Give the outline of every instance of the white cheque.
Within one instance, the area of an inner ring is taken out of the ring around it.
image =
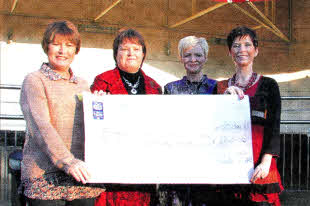
[[[107,95],[100,97],[85,92],[83,96],[85,129],[85,160],[92,175],[91,183],[115,183],[144,184],[148,183],[199,184],[248,184],[253,171],[253,161],[251,132],[250,109],[248,96],[241,100],[236,96],[226,95]]]

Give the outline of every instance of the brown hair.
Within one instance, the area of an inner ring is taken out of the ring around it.
[[[243,37],[249,35],[255,48],[255,50],[258,46],[258,41],[257,36],[255,30],[253,30],[247,27],[243,26],[239,27],[237,27],[232,30],[229,34],[227,38],[227,44],[230,52],[233,43],[236,38],[239,37]]]
[[[76,55],[80,51],[80,47],[81,43],[80,35],[77,28],[76,27],[72,22],[68,21],[64,20],[66,21],[59,21],[53,22],[49,24],[48,25],[44,34],[43,39],[41,43],[43,49],[46,54],[48,53],[48,46],[54,39],[56,35],[61,35],[68,39],[71,42],[76,46]]]
[[[127,29],[121,31],[114,40],[113,45],[113,53],[114,59],[117,65],[117,55],[119,47],[123,42],[125,40],[129,40],[134,41],[138,43],[142,46],[142,50],[144,55],[141,65],[142,65],[146,55],[146,47],[144,39],[142,35],[137,31],[133,29]]]

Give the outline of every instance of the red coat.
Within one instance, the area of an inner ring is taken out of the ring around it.
[[[97,76],[96,77],[91,87],[91,91],[93,92],[97,90],[98,91],[103,90],[104,92],[108,92],[111,94],[128,94],[128,93],[124,85],[120,76],[120,74],[117,68],[115,68],[115,69],[107,71]],[[141,70],[144,80],[145,84],[145,88],[146,94],[162,94],[162,89],[160,85],[154,80],[148,76]]]

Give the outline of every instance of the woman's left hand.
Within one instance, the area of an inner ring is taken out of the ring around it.
[[[253,183],[258,179],[262,179],[268,176],[270,168],[272,157],[272,155],[270,154],[265,154],[262,159],[261,163],[255,168],[254,172],[250,181]]]

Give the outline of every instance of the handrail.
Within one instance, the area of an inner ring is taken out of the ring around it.
[[[14,115],[0,114],[0,119],[9,120],[24,120],[24,116],[22,115]],[[310,124],[310,120],[282,120],[281,119],[280,124]]]
[[[13,89],[17,90],[21,89],[21,85],[17,85],[5,84],[0,84],[0,89]]]
[[[282,99],[280,100],[310,100],[310,96],[284,96],[280,98]]]
[[[281,119],[280,124],[310,124],[310,120],[282,120]]]
[[[281,100],[310,100],[310,96],[283,96],[282,95]],[[0,84],[0,89],[21,89],[21,85],[17,85],[5,84]]]
[[[282,120],[281,119],[280,124],[310,124],[310,120]],[[281,100],[310,100],[310,96],[283,96],[282,95]],[[22,120],[24,119],[23,115],[10,115],[0,114],[0,119],[15,120]],[[21,85],[20,85],[1,84],[0,85],[0,89],[13,89],[17,90],[21,89]]]
[[[310,120],[282,120],[281,119],[280,124],[310,124]],[[310,100],[310,96],[283,96],[282,95],[281,100]]]
[[[12,115],[4,114],[0,114],[0,119],[11,120],[24,120],[24,116],[22,115]]]

